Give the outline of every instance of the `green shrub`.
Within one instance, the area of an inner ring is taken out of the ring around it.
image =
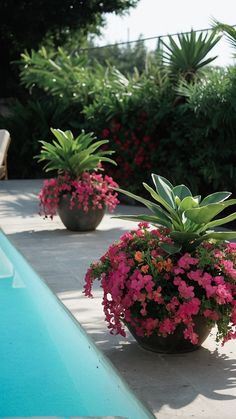
[[[90,128],[103,128],[102,134],[110,138],[113,147],[116,151],[117,168],[112,168],[112,175],[122,185],[137,193],[142,180],[148,179],[151,171],[157,171],[175,183],[186,183],[195,193],[200,190],[204,195],[213,190],[224,189],[236,191],[236,153],[234,145],[234,139],[236,135],[236,69],[229,69],[224,71],[219,69],[212,69],[197,83],[185,85],[175,91],[168,78],[162,75],[156,75],[142,76],[131,89],[128,84],[119,95],[105,89],[102,95],[97,95],[95,102],[85,108],[86,117],[95,125]]]
[[[126,77],[114,68],[88,64],[85,56],[69,56],[61,49],[55,51],[42,49],[38,52],[26,53],[22,59],[21,81],[30,89],[32,99],[26,104],[17,103],[12,110],[11,116],[0,120],[0,124],[11,132],[13,140],[10,150],[10,177],[32,177],[42,175],[31,157],[39,152],[38,139],[50,138],[50,125],[63,130],[70,129],[75,136],[83,129],[89,132],[93,131],[98,138],[110,139],[110,147],[117,152],[114,157],[119,166],[107,168],[108,172],[119,184],[135,193],[143,193],[140,187],[143,180],[148,181],[151,172],[157,172],[169,179],[173,184],[186,183],[195,194],[198,190],[205,195],[215,190],[226,189],[236,192],[236,154],[234,144],[236,133],[236,69],[208,69],[200,79],[188,83],[181,81],[177,86],[160,60],[153,64],[140,75],[136,72],[131,76]],[[14,162],[17,157],[19,165],[15,167]]]
[[[40,147],[39,139],[54,137],[50,131],[50,126],[55,126],[62,129],[73,128],[73,122],[77,123],[77,117],[78,109],[66,106],[57,100],[53,99],[48,100],[44,97],[39,100],[30,100],[25,104],[18,101],[12,106],[10,115],[4,117],[0,115],[0,127],[9,130],[12,140],[9,150],[8,162],[9,168],[9,174],[10,178],[31,178],[43,177],[42,168],[32,157],[39,153]]]
[[[195,117],[189,138],[191,139],[192,155],[190,161],[193,171],[199,176],[202,189],[206,188],[207,192],[210,188],[217,189],[223,189],[227,188],[236,192],[236,152],[234,143],[236,134],[236,68],[230,68],[226,70],[219,69],[209,72],[204,82],[198,84],[185,86],[182,89],[187,98],[187,113],[192,112]]]

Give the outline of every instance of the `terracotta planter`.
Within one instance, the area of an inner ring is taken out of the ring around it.
[[[89,209],[88,212],[84,212],[82,209],[74,208],[70,209],[70,195],[68,194],[62,197],[58,206],[58,214],[62,222],[67,229],[71,231],[90,231],[95,230],[100,223],[105,213],[105,207],[102,209]]]
[[[184,326],[182,325],[178,326],[173,334],[164,337],[154,334],[149,337],[141,337],[137,335],[133,327],[126,323],[126,325],[132,335],[136,340],[144,349],[155,352],[162,353],[181,353],[193,351],[199,348],[208,336],[212,328],[208,326],[207,321],[204,316],[194,316],[193,319],[195,324],[194,331],[199,335],[199,340],[197,345],[193,345],[188,339],[184,339],[183,332]]]

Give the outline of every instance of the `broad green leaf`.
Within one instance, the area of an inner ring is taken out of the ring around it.
[[[184,212],[182,215],[182,220],[184,228],[182,230],[188,233],[195,233],[199,234],[201,226],[202,225],[198,224],[195,223],[189,219],[185,217]]]
[[[184,186],[186,185],[181,184],[174,187],[172,191],[173,191],[174,196],[176,196],[182,201],[185,197],[192,196],[192,194],[188,187]]]
[[[231,199],[225,202],[222,202],[222,204],[224,207],[225,208],[230,207],[228,206],[236,205],[236,199]]]
[[[183,212],[189,209],[199,207],[198,200],[196,199],[191,196],[186,196],[182,201],[179,206],[179,211]]]
[[[185,242],[189,242],[198,238],[199,238],[199,235],[197,233],[187,232],[173,231],[170,233],[170,237],[176,242],[184,243]]]
[[[166,211],[164,210],[158,205],[148,200],[134,194],[128,191],[124,190],[120,188],[113,188],[113,189],[130,197],[143,204],[148,208],[158,217],[162,218],[167,223],[171,223],[171,219]]]
[[[55,129],[51,128],[51,131],[58,140],[60,143],[61,144],[62,144],[68,139],[66,135],[66,132],[63,132],[63,131],[59,129]]]
[[[172,220],[173,228],[174,230],[183,231],[184,231],[184,226],[181,220],[181,222],[177,222],[172,216]]]
[[[200,205],[201,206],[205,206],[212,203],[219,203],[225,200],[230,196],[231,196],[231,193],[226,191],[222,191],[224,192],[216,192],[212,194],[209,195],[203,199]]]
[[[164,177],[159,175],[153,174],[152,175],[152,180],[154,176],[155,177],[159,177],[163,182],[164,183],[172,190],[174,187],[169,180],[168,180]],[[154,180],[153,181],[155,184]]]
[[[164,201],[174,209],[176,208],[175,198],[172,191],[173,187],[170,183],[170,182],[160,176],[156,175],[157,174],[152,174],[152,179],[158,193]]]
[[[151,195],[155,200],[163,205],[171,215],[171,217],[177,221],[178,222],[180,222],[180,220],[176,211],[160,196],[155,190],[145,183],[143,183],[143,186],[148,190]]]
[[[109,142],[108,140],[101,140],[99,141],[98,141],[89,146],[86,150],[86,152],[90,154],[95,152],[95,151],[103,145]]]
[[[212,238],[218,240],[231,240],[236,239],[236,231],[231,232],[233,231],[228,232],[226,231],[224,232],[212,232],[205,234],[205,235],[201,237],[205,239]]]
[[[224,209],[224,205],[219,203],[220,204],[211,204],[202,207],[189,209],[184,212],[185,216],[192,221],[197,224],[204,224],[209,222],[210,221],[218,214]]]
[[[108,162],[114,165],[118,165],[117,164],[114,160],[107,157],[102,157],[98,156],[98,162]]]
[[[159,243],[159,247],[163,249],[164,251],[170,255],[180,252],[181,248],[182,248],[181,244],[173,243],[175,244]]]
[[[150,223],[154,225],[164,226],[168,228],[172,228],[172,224],[161,218],[157,216],[151,216],[143,214],[139,214],[141,215],[133,215],[115,216],[111,217],[130,221],[134,221],[138,222],[142,221]]]
[[[230,215],[220,219],[216,219],[215,221],[210,222],[206,224],[204,230],[207,230],[209,228],[213,228],[217,226],[223,225],[232,221],[236,219],[236,212],[235,212]]]

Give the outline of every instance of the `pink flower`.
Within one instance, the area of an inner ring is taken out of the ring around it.
[[[198,269],[197,270],[188,272],[188,275],[187,273],[188,278],[198,282],[199,285],[206,289],[211,287],[211,285],[213,278],[208,272],[203,272],[202,270]]]
[[[231,276],[235,281],[236,279],[236,269],[235,269],[232,261],[230,260],[221,260],[221,266],[222,264],[224,268],[224,272],[225,271],[227,275]]]
[[[178,287],[179,292],[181,297],[188,299],[193,298],[195,294],[194,293],[194,287],[192,286],[187,286],[186,282],[182,280]]]
[[[144,326],[145,325],[146,336],[150,336],[153,332],[156,328],[157,329],[159,321],[157,320],[159,319],[155,319],[149,318],[145,320]]]
[[[205,317],[215,321],[219,320],[220,316],[219,315],[216,311],[208,309],[204,310],[203,314]]]
[[[209,284],[206,284],[204,288],[205,288],[207,297],[209,299],[211,297],[215,296],[216,290],[217,290],[217,286],[213,286]]]
[[[167,336],[165,335],[169,334],[173,333],[176,328],[176,325],[174,321],[168,318],[167,318],[160,322],[159,325],[159,331],[163,336]]]
[[[227,243],[227,250],[231,253],[235,253],[236,251],[236,243]]]
[[[183,269],[178,267],[174,267],[173,272],[174,270],[175,275],[182,274],[184,273],[184,270]]]
[[[190,254],[186,253],[178,260],[178,266],[187,270],[190,269],[190,265],[195,265],[197,264],[199,260],[196,258],[191,257]]]
[[[150,227],[149,223],[145,222],[140,222],[139,224],[138,222],[138,227],[141,229],[146,229]]]
[[[167,306],[166,304],[167,310],[174,312],[176,311],[176,309],[180,303],[175,295],[171,300],[169,304],[168,302]]]
[[[216,299],[217,303],[221,305],[227,303],[227,302],[231,302],[233,299],[232,293],[231,292],[229,288],[226,284],[221,284],[217,286],[216,291]]]
[[[201,302],[198,298],[195,297],[191,300],[180,305],[178,310],[177,315],[178,316],[182,317],[184,319],[189,316],[196,315],[198,314],[200,308]]]
[[[161,295],[162,288],[160,286],[156,289],[158,290],[153,291],[152,296],[153,300],[156,302],[160,304],[163,304],[164,302],[164,300],[162,294]]]
[[[227,341],[232,339],[236,339],[236,331],[231,331],[233,332],[229,332],[224,338],[222,344],[223,347],[224,345]]]
[[[184,337],[185,339],[189,339],[193,345],[196,345],[198,342],[198,336],[194,331],[193,333],[193,328],[191,327],[189,327],[185,329],[183,333],[184,333]]]

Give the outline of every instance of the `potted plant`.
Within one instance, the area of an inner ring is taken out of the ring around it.
[[[152,211],[153,215],[126,216],[121,218],[140,222],[137,230],[126,233],[108,249],[98,262],[92,263],[86,274],[84,292],[86,296],[92,297],[92,286],[95,279],[99,280],[103,289],[103,304],[106,320],[111,333],[125,335],[125,325],[143,347],[153,351],[170,353],[191,351],[198,348],[206,338],[213,325],[217,326],[217,341],[224,343],[228,340],[236,337],[236,244],[226,241],[236,238],[236,232],[225,231],[214,231],[213,229],[236,219],[236,213],[220,218],[216,218],[225,208],[236,204],[236,199],[228,199],[231,194],[227,192],[216,192],[202,199],[198,196],[193,196],[190,190],[184,185],[173,186],[166,178],[153,174],[155,189],[144,183],[144,187],[149,191],[155,202],[142,198],[122,189],[118,190],[142,203]],[[153,225],[151,229],[149,223]]]
[[[47,172],[52,171],[57,171],[57,176],[53,178],[45,180],[42,188],[39,194],[40,204],[40,215],[53,219],[57,212],[63,223],[68,230],[75,231],[88,231],[96,229],[96,228],[103,218],[106,208],[111,211],[115,208],[118,202],[117,197],[117,193],[113,189],[118,186],[112,178],[101,173],[102,169],[101,162],[116,163],[106,155],[111,155],[114,151],[106,150],[99,150],[102,145],[106,144],[109,140],[103,140],[94,142],[95,138],[92,133],[86,133],[83,131],[75,138],[71,131],[64,131],[50,128],[56,139],[52,143],[41,141],[42,147],[40,153],[36,158],[41,162],[48,161],[43,169]]]

